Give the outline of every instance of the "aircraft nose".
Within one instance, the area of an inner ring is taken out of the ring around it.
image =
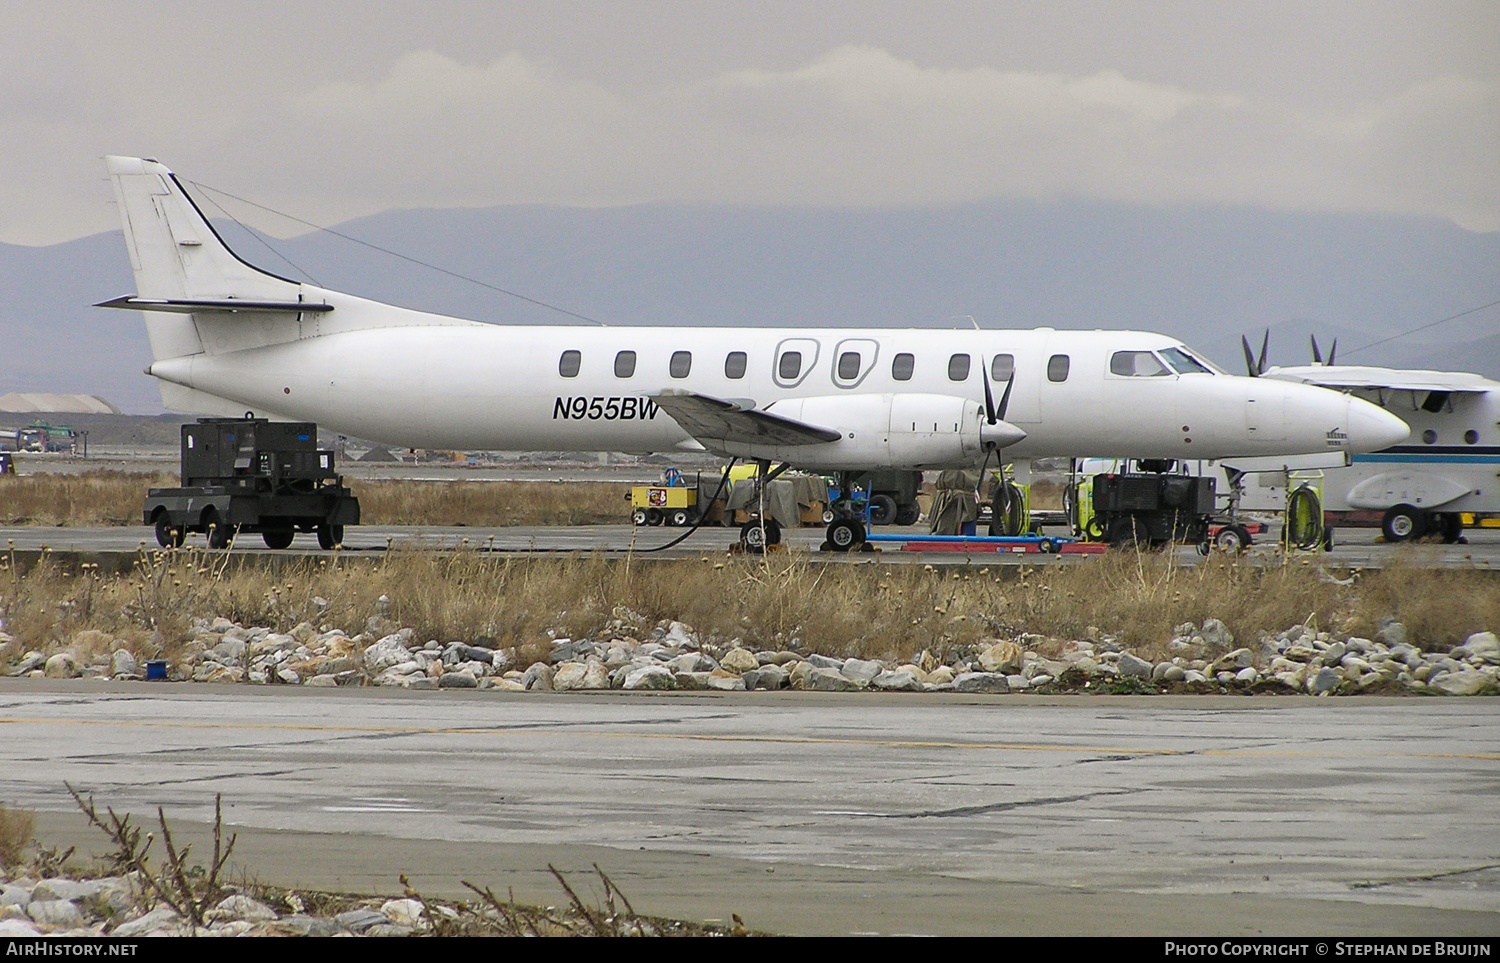
[[[1361,453],[1380,451],[1401,443],[1410,435],[1410,426],[1399,417],[1371,403],[1352,397],[1348,401],[1347,421],[1349,437],[1347,447],[1349,451]]]

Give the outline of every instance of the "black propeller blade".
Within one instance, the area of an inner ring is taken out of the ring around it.
[[[1263,338],[1262,348],[1257,359],[1246,337],[1242,335],[1242,345],[1246,362],[1248,376],[1257,377],[1263,374],[1267,369],[1267,357],[1269,337],[1269,328]]]
[[[1311,348],[1314,364],[1324,364],[1315,335],[1310,335]]]

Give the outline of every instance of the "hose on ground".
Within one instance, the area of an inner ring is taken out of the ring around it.
[[[1305,551],[1315,550],[1322,542],[1324,531],[1321,502],[1315,490],[1305,484],[1289,493],[1286,514],[1286,522],[1283,539],[1287,547]]]

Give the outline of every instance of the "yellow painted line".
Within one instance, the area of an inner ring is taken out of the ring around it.
[[[1082,746],[873,739],[834,737],[755,736],[601,731],[569,728],[476,728],[324,725],[276,723],[204,723],[109,720],[62,720],[35,718],[0,718],[0,724],[69,725],[204,730],[288,731],[455,735],[503,735],[520,736],[574,734],[599,738],[821,745],[851,745],[896,748],[923,748],[1174,756],[1178,755],[1346,758],[1350,754],[1301,750],[1212,750],[1148,749],[1090,745]],[[1500,753],[1380,752],[1381,757],[1500,760]]]

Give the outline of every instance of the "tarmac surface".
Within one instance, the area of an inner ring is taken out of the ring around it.
[[[623,524],[590,526],[475,527],[357,526],[347,528],[342,550],[353,553],[383,552],[389,549],[470,549],[518,554],[548,554],[601,551],[614,554],[632,553],[642,557],[690,558],[723,553],[738,541],[739,529],[704,526],[675,548],[656,551],[689,530],[664,527],[635,527]],[[1469,529],[1466,544],[1383,544],[1376,529],[1339,529],[1332,552],[1293,553],[1295,558],[1337,569],[1382,567],[1398,559],[1422,567],[1500,569],[1500,529]],[[1088,556],[1028,554],[1001,552],[906,552],[887,542],[882,552],[845,554],[818,552],[825,530],[811,527],[785,531],[784,540],[790,550],[805,553],[809,560],[825,564],[912,563],[941,565],[1020,564],[1086,564]],[[155,534],[148,527],[54,528],[32,526],[0,528],[0,547],[25,552],[42,550],[133,557],[140,549],[156,550]],[[299,534],[289,549],[273,552],[265,548],[259,535],[249,534],[237,538],[231,552],[281,555],[322,554],[312,534]],[[1250,558],[1270,564],[1283,558],[1273,535],[1259,538],[1250,550]],[[1173,548],[1181,562],[1194,565],[1200,558],[1193,545]],[[920,526],[876,528],[877,533],[924,534]],[[207,545],[202,535],[192,535],[186,544],[201,548]]]
[[[427,895],[462,896],[461,878],[552,905],[565,899],[545,869],[552,862],[580,886],[597,862],[642,912],[711,920],[738,912],[753,929],[797,934],[1254,935],[1500,935],[1500,721],[1493,698],[1080,697],[758,693],[570,693],[431,692],[0,679],[0,802],[40,811],[40,836],[50,844],[104,845],[80,820],[63,782],[143,818],[164,806],[180,837],[199,838],[220,792],[244,872],[264,882],[314,889],[397,893],[399,872]]]

